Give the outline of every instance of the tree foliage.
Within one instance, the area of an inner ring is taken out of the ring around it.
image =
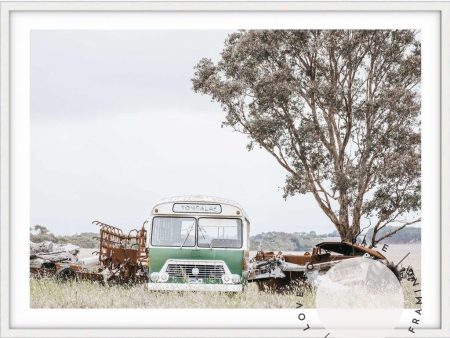
[[[420,158],[420,87],[421,47],[414,30],[243,30],[229,35],[217,64],[206,58],[199,61],[195,68],[193,87],[196,92],[208,95],[221,106],[226,113],[224,124],[249,137],[248,150],[258,146],[269,152],[287,173],[284,196],[312,193],[319,206],[334,224],[343,240],[354,240],[366,225],[374,228],[373,244],[389,235],[377,236],[380,230],[389,225],[396,225],[397,232],[407,225],[420,221]]]

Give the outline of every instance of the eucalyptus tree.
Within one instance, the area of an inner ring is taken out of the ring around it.
[[[286,173],[284,196],[311,193],[322,210],[335,226],[342,240],[352,241],[367,227],[373,228],[372,245],[413,223],[420,222],[421,197],[420,108],[421,49],[418,32],[410,30],[242,30],[228,35],[218,63],[205,58],[198,61],[192,81],[194,91],[210,96],[213,101],[219,102],[226,115],[223,124],[249,137],[249,151],[256,146],[264,149],[273,156]],[[388,226],[396,225],[395,230],[385,233]]]

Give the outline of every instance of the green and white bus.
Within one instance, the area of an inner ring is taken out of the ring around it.
[[[237,292],[242,291],[247,278],[249,253],[248,249],[250,224],[247,216],[242,207],[236,202],[213,197],[201,196],[183,196],[161,200],[152,208],[149,226],[147,247],[149,248],[149,278],[148,289],[153,290],[222,291]]]

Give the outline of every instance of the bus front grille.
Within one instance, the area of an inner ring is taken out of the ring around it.
[[[194,277],[202,278],[221,279],[222,275],[225,274],[225,270],[223,264],[189,264],[175,263],[171,263],[167,265],[166,271],[170,277],[182,277],[196,278]],[[194,273],[199,272],[196,274]],[[195,270],[198,269],[198,271]]]

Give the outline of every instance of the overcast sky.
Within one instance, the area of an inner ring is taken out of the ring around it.
[[[51,31],[40,30],[31,33],[31,225],[41,224],[58,234],[69,234],[87,231],[98,232],[98,227],[91,224],[92,220],[99,220],[128,230],[140,226],[149,216],[152,205],[161,198],[186,194],[205,194],[236,200],[246,209],[252,224],[251,234],[270,231],[303,231],[330,232],[335,229],[310,196],[300,196],[284,201],[281,190],[285,174],[273,158],[262,150],[247,151],[245,147],[248,142],[244,136],[220,126],[226,114],[207,97],[193,93],[191,81],[194,66],[203,56],[217,60],[228,31]]]

